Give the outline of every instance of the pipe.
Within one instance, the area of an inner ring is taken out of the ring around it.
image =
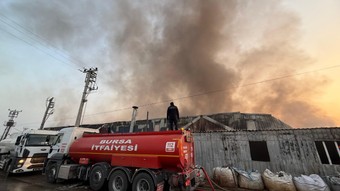
[[[200,167],[201,170],[202,168],[203,173],[204,171],[205,176],[208,181],[209,184],[212,191],[216,191],[215,190],[213,186],[210,178],[207,173],[203,167]]]
[[[137,111],[138,107],[136,106],[131,107],[133,108],[132,117],[131,121],[130,128],[129,132],[132,133],[133,132],[134,126],[136,122]]]

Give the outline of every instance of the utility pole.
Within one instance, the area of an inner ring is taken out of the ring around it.
[[[49,97],[51,98],[47,98],[46,103],[46,110],[44,114],[44,117],[43,117],[41,125],[39,129],[42,130],[46,121],[47,121],[48,117],[54,113],[54,108],[55,102],[53,101],[54,97]]]
[[[84,89],[81,100],[77,117],[75,124],[75,127],[79,127],[83,111],[84,105],[87,101],[87,97],[90,92],[94,90],[97,90],[98,88],[97,83],[96,85],[97,73],[98,69],[96,68],[92,68],[88,69],[84,68],[83,73],[86,73],[85,84]]]
[[[6,138],[9,132],[11,127],[15,126],[15,123],[13,119],[17,117],[18,117],[19,112],[22,112],[22,110],[18,111],[19,110],[13,110],[7,109],[10,111],[8,117],[10,118],[6,123],[5,121],[4,126],[6,126],[5,131],[4,130],[2,137],[1,135],[0,141]]]

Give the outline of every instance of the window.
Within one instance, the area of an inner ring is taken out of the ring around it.
[[[18,136],[16,140],[15,145],[19,145],[22,137],[22,135],[21,135],[19,136]]]
[[[269,162],[270,160],[270,158],[268,150],[266,141],[249,141],[250,151],[252,160],[255,161],[260,161]]]
[[[64,135],[64,133],[60,133],[56,136],[58,137],[56,138],[54,143],[51,144],[53,145],[57,145],[55,144],[61,143],[61,141]]]
[[[315,141],[315,143],[319,156],[320,159],[322,164],[329,164],[329,163],[326,152],[325,152],[322,141]]]
[[[322,164],[335,164],[339,165],[340,163],[340,151],[339,147],[340,141],[334,142],[336,141],[315,141],[315,143],[317,150],[318,154]]]
[[[27,136],[26,146],[42,146],[49,145],[50,136],[45,134],[31,134]]]

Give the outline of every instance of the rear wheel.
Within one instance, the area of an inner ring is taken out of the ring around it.
[[[103,186],[105,182],[106,176],[105,170],[103,166],[99,165],[97,166],[96,166],[92,169],[90,174],[89,179],[90,188],[95,191],[96,191],[100,190]]]
[[[140,173],[134,178],[133,183],[132,190],[135,191],[155,191],[155,185],[152,178],[149,174],[145,173]]]
[[[127,191],[129,186],[129,182],[127,176],[123,171],[119,170],[115,171],[110,175],[110,176],[108,185],[109,191]]]
[[[48,163],[46,167],[46,174],[47,182],[51,183],[55,183],[57,179],[56,176],[57,168],[57,164],[55,163]]]

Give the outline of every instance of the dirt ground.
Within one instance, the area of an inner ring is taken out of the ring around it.
[[[41,174],[41,172],[28,173],[22,174],[16,174],[6,177],[4,173],[0,171],[0,191],[91,191],[88,185],[80,182],[68,181],[60,183],[55,184],[51,184],[46,182],[46,177]],[[250,191],[246,189],[236,188],[219,188],[215,185],[214,187],[216,191]],[[210,191],[212,190],[208,183],[209,182],[205,182],[204,186],[198,188],[196,191]]]

